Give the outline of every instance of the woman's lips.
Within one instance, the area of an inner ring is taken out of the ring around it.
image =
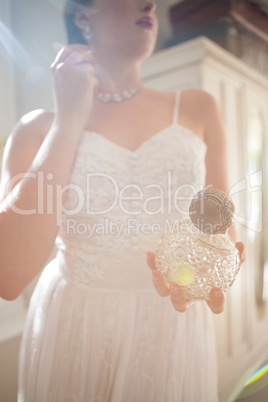
[[[150,17],[146,16],[141,18],[136,22],[136,25],[139,25],[147,29],[152,29],[154,24],[154,22],[152,18]]]

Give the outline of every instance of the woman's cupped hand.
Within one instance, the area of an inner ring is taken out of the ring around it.
[[[175,310],[179,312],[184,312],[188,310],[194,302],[193,300],[189,300],[185,298],[183,292],[183,288],[175,282],[171,282],[168,288],[165,284],[163,279],[162,272],[155,267],[155,256],[154,252],[149,251],[147,254],[147,263],[152,272],[152,276],[153,284],[156,290],[161,297],[169,296],[172,304]],[[225,297],[222,289],[217,287],[213,287],[211,291],[210,296],[210,300],[206,300],[209,307],[213,313],[218,314],[224,311]],[[236,246],[239,251],[241,265],[245,260],[245,248],[243,242],[237,242]]]

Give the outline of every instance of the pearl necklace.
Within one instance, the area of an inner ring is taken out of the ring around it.
[[[136,88],[136,89],[125,90],[121,95],[118,93],[114,93],[116,94],[112,95],[109,93],[103,93],[101,92],[94,98],[104,103],[115,102],[119,103],[125,100],[127,100],[131,98],[135,95],[140,91],[140,88]]]

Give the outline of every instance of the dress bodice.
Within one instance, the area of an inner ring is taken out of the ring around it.
[[[146,251],[155,249],[161,234],[177,219],[182,219],[187,212],[191,197],[204,185],[206,145],[194,133],[177,123],[179,93],[177,93],[172,124],[146,141],[134,153],[115,144],[96,133],[84,131],[77,149],[66,193],[61,223],[56,241],[57,255],[44,269],[32,296],[24,329],[20,352],[18,402],[85,402],[138,402],[182,402],[218,402],[216,350],[212,315],[206,303],[200,301],[193,304],[189,310],[182,315],[175,310],[169,297],[160,297],[154,288],[150,270],[146,263]]]
[[[206,173],[205,164],[206,144],[193,132],[178,123],[178,116],[180,93],[176,93],[176,98],[172,124],[145,141],[137,150],[131,151],[112,142],[96,132],[84,131],[79,142],[66,195],[60,229],[56,241],[58,255],[67,276],[91,286],[108,286],[121,285],[131,281],[132,285],[140,288],[144,278],[137,276],[137,268],[125,270],[132,264],[135,268],[137,261],[145,261],[145,253],[149,250],[154,250],[163,232],[167,230],[174,221],[187,215],[190,201],[194,194],[204,186]],[[118,272],[109,272],[109,259],[116,259],[118,263]]]

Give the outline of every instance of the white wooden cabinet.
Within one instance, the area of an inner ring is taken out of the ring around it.
[[[260,183],[251,179],[256,175],[256,170],[250,171],[249,151],[254,147],[254,129],[261,124],[264,138],[263,149],[268,159],[268,80],[220,47],[206,38],[201,37],[174,47],[166,49],[152,56],[145,64],[143,70],[143,80],[145,84],[155,89],[171,91],[195,87],[203,89],[211,93],[217,99],[224,118],[228,144],[228,158],[230,191],[236,204],[237,212],[236,227],[238,238],[246,244],[247,254],[247,261],[243,266],[235,283],[228,293],[225,312],[220,315],[215,316],[219,369],[219,389],[221,401],[233,401],[241,390],[245,380],[268,356],[268,312],[267,303],[263,302],[261,307],[257,305],[255,289],[259,260],[264,250],[256,247],[258,240],[268,223],[262,221],[263,227],[258,229],[256,234],[256,224],[252,215],[251,200],[259,191],[261,195],[267,186],[267,182]],[[263,165],[259,173],[263,173]]]

